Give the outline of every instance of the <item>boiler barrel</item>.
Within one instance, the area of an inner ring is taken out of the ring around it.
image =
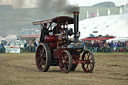
[[[44,42],[47,43],[56,43],[58,40],[58,36],[45,36],[45,38]]]

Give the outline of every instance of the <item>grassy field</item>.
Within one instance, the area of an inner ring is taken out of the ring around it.
[[[79,65],[75,71],[68,73],[70,74],[65,74],[61,72],[58,66],[56,67],[50,67],[49,71],[47,72],[39,72],[35,64],[35,54],[33,53],[23,53],[19,54],[0,54],[0,85],[128,85],[128,53],[111,53],[113,54],[107,53],[108,54],[100,53],[94,54],[96,63],[95,66],[93,73],[84,73],[81,67],[81,65]]]

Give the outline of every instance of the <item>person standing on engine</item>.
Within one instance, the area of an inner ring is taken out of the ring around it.
[[[44,23],[44,27],[41,23],[42,28],[41,31],[40,42],[44,42],[44,39],[46,35],[49,35],[49,32],[47,27],[47,23]]]

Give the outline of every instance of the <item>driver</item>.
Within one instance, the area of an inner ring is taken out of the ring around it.
[[[42,28],[41,31],[40,42],[44,42],[44,39],[47,34],[48,36],[50,31],[51,33],[51,30],[48,30],[47,25],[47,23],[44,23],[44,27],[41,23]]]
[[[58,34],[62,32],[60,27],[57,23],[57,27],[56,25],[53,29],[53,34]]]

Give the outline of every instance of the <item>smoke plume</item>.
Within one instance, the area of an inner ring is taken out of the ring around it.
[[[68,1],[66,0],[38,0],[37,2],[37,6],[42,9],[43,13],[46,14],[52,14],[50,15],[55,14],[58,12],[62,12],[68,14],[70,14],[74,11],[79,11],[79,7],[75,5],[70,5]]]
[[[72,5],[67,1],[69,0],[0,0],[0,3],[5,4],[9,4],[13,6],[15,8],[26,8],[24,7],[30,8],[35,6],[36,7],[42,8],[40,9],[42,10],[44,14],[49,15],[55,14],[59,12],[66,13],[67,14],[71,14],[73,10],[74,11],[79,11],[79,7],[76,5]]]

